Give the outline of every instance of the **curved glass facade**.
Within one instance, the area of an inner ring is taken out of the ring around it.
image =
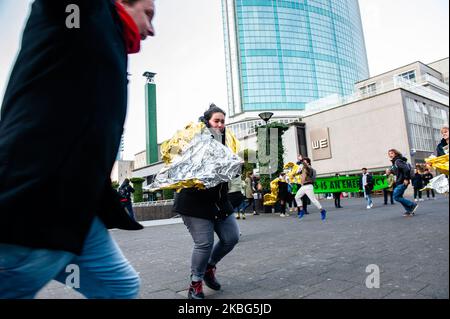
[[[358,2],[355,0],[222,0],[223,12],[230,117],[247,111],[278,110],[304,110],[306,103],[334,94],[345,96],[353,91],[354,83],[369,77],[368,66]]]

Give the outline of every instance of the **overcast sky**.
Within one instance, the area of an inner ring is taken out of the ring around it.
[[[158,116],[158,142],[162,142],[190,121],[195,121],[212,101],[227,110],[225,61],[224,56],[221,0],[157,0],[154,22],[156,37],[147,39],[142,46],[141,52],[130,56],[129,65],[130,80],[128,113],[125,125],[125,146],[124,159],[133,159],[135,154],[145,149],[145,114],[144,110],[145,96],[144,89],[145,79],[142,75],[144,71],[156,72]],[[429,63],[449,56],[449,0],[359,0],[370,72],[371,76],[417,61]],[[23,26],[29,12],[30,0],[0,0],[0,37],[2,41],[0,45],[0,99],[3,99],[3,94],[10,71],[18,50]]]

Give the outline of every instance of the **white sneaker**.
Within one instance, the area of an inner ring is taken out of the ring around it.
[[[413,200],[416,202],[419,200],[416,198]]]
[[[287,217],[291,215],[289,213],[285,213],[286,218]]]
[[[371,209],[373,207],[373,203],[371,203],[370,206]]]
[[[366,208],[369,209],[372,207],[369,205],[368,204]]]
[[[285,217],[286,215],[282,213],[281,212],[280,217]]]
[[[419,199],[420,202],[424,201],[424,199],[420,198],[422,199]]]

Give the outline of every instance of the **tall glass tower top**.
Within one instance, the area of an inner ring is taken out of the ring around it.
[[[233,117],[244,112],[270,110],[304,110],[307,103],[335,94],[342,96],[350,94],[353,90],[354,83],[369,77],[368,65],[358,2],[357,0],[222,0],[228,89],[229,115]]]

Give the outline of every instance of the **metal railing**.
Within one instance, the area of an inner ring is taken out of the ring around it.
[[[133,206],[136,207],[145,207],[158,206],[162,206],[173,205],[174,201],[173,199],[168,199],[170,200],[165,200],[149,201],[145,202],[133,203]]]
[[[448,85],[436,78],[427,74],[426,74],[413,81],[407,80],[401,77],[394,77],[393,80],[384,82],[378,82],[375,88],[365,92],[357,91],[349,95],[336,97],[333,102],[327,101],[322,102],[318,101],[314,106],[301,112],[301,116],[311,115],[328,109],[358,101],[372,96],[390,91],[397,88],[402,88],[440,103],[449,106],[449,97],[424,86],[424,84],[429,83],[447,92],[449,89]],[[248,126],[244,129],[240,129],[239,124],[234,125],[230,125],[230,129],[232,129],[238,139],[242,139],[244,137],[255,133],[259,123],[262,120],[254,120],[246,124]],[[270,122],[277,121],[277,119],[275,119]],[[278,121],[282,121],[282,119],[278,119]]]
[[[391,81],[377,83],[376,89],[366,92],[355,92],[352,94],[346,96],[340,97],[339,101],[333,104],[328,103],[324,103],[324,105],[317,104],[313,109],[306,109],[303,116],[310,115],[331,108],[354,102],[390,91],[397,88],[402,88],[440,103],[449,106],[449,96],[444,95],[422,85],[426,82],[432,83],[430,80],[431,76],[424,76],[417,79],[417,83],[400,77],[396,77]],[[447,85],[441,81],[441,88]],[[439,80],[433,78],[434,82]]]

